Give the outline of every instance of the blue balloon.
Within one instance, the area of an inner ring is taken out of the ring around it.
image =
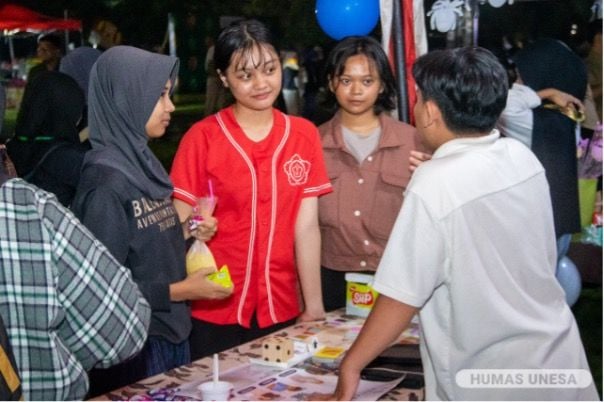
[[[338,40],[348,36],[356,35],[360,36],[369,34],[375,27],[379,18],[379,0],[317,0],[315,10],[315,12],[319,25],[326,34],[332,38]]]
[[[565,256],[559,260],[556,273],[556,276],[565,293],[566,301],[569,306],[574,306],[580,295],[582,286],[580,274],[576,266],[571,259]]]

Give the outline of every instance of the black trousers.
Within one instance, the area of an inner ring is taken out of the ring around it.
[[[345,272],[333,270],[322,266],[321,269],[321,277],[322,291],[324,307],[327,312],[335,310],[344,307],[346,304],[346,287]]]
[[[191,351],[191,357],[192,361],[205,357],[270,334],[291,325],[295,323],[296,319],[291,320],[264,328],[259,328],[255,315],[253,315],[250,329],[236,324],[223,325],[211,323],[193,318],[192,321],[192,330],[189,340]]]

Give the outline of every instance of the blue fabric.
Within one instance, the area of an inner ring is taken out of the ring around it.
[[[136,382],[145,378],[162,373],[180,366],[191,362],[189,344],[188,340],[175,344],[168,341],[162,337],[149,336],[141,352],[131,359],[123,363],[111,367],[107,369],[95,369],[90,372],[90,391],[87,398],[91,398],[111,391]]]
[[[145,368],[145,377],[155,375],[180,366],[191,362],[188,339],[178,344],[174,344],[160,337],[150,337],[140,356],[146,361]]]

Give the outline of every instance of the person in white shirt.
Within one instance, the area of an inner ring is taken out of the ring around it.
[[[504,136],[514,138],[518,140],[531,149],[532,142],[533,120],[533,109],[541,106],[543,101],[546,100],[562,108],[572,105],[579,113],[583,113],[585,108],[582,102],[572,95],[553,88],[549,88],[537,91],[523,84],[520,77],[517,82],[514,82],[508,92],[506,107],[501,114],[497,123],[497,127]]]
[[[337,388],[333,397],[340,400],[352,400],[360,379],[362,369],[395,340],[418,312],[422,330],[420,347],[424,369],[426,400],[555,400],[598,399],[574,317],[565,300],[564,293],[554,276],[556,265],[556,241],[548,187],[543,167],[529,149],[513,139],[501,138],[494,125],[506,102],[507,90],[506,72],[493,55],[485,49],[468,47],[433,51],[416,60],[413,71],[418,88],[418,100],[414,110],[416,124],[425,146],[434,151],[432,158],[417,168],[405,192],[405,202],[398,216],[375,277],[374,287],[380,295],[360,334],[341,363]],[[527,369],[546,376],[547,368],[566,375],[573,369],[581,377],[577,382],[552,389],[545,383],[528,383],[538,377],[527,377]],[[500,386],[489,382],[489,370],[511,370],[511,381]],[[469,378],[465,369],[478,376]],[[473,381],[483,381],[475,389]]]

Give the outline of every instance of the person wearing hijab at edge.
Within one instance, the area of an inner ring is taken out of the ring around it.
[[[14,176],[6,167],[6,152],[0,147],[0,267],[0,310],[14,354],[25,400],[82,400],[88,391],[87,371],[94,367],[107,367],[128,359],[143,347],[147,334],[151,313],[150,307],[132,278],[130,271],[118,263],[104,246],[51,194]],[[0,129],[4,112],[3,103],[0,112]],[[0,85],[0,100],[3,100],[3,87]]]
[[[83,116],[78,125],[80,141],[88,143],[87,112],[89,79],[91,68],[101,54],[100,50],[89,47],[83,46],[75,49],[62,58],[59,71],[72,77],[78,84],[84,93],[85,105]]]
[[[149,139],[161,137],[166,132],[174,106],[170,98],[178,69],[178,59],[128,46],[115,46],[104,52],[93,67],[90,76],[89,101],[89,122],[92,150],[87,153],[82,168],[81,178],[73,204],[73,210],[86,226],[102,241],[118,260],[132,271],[134,279],[153,308],[148,340],[141,353],[131,360],[106,372],[94,374],[95,390],[90,393],[107,390],[107,385],[115,388],[190,362],[188,338],[191,327],[190,309],[187,301],[201,298],[216,299],[228,297],[232,291],[206,279],[212,268],[206,267],[187,277],[185,270],[185,237],[190,234],[180,223],[171,200],[173,186],[167,173],[148,146]],[[210,231],[203,225],[191,233],[200,240],[208,239]]]
[[[320,233],[318,223],[318,197],[332,190],[326,173],[318,130],[312,123],[302,118],[285,115],[272,106],[281,91],[282,67],[269,31],[261,22],[249,20],[240,22],[222,31],[216,43],[214,59],[221,81],[232,93],[236,103],[193,125],[181,140],[172,167],[171,176],[175,184],[174,202],[182,222],[189,216],[198,197],[207,195],[210,182],[218,199],[215,215],[221,226],[208,244],[219,266],[227,263],[234,283],[234,296],[226,300],[193,302],[193,328],[191,336],[192,358],[199,358],[262,336],[291,324],[296,320],[307,321],[324,318],[320,276]],[[302,313],[299,299],[304,300]]]
[[[570,106],[583,111],[583,106],[580,100],[584,99],[587,87],[587,74],[585,65],[579,57],[562,42],[552,39],[540,39],[518,52],[513,58],[518,72],[518,84],[514,85],[513,89],[522,91],[515,102],[509,100],[498,122],[503,134],[519,139],[530,147],[544,167],[549,185],[553,208],[559,260],[565,255],[570,242],[571,234],[581,231],[579,206],[576,146],[577,142],[576,133],[577,122],[565,114],[559,112],[560,108],[549,108],[555,105],[564,107]],[[519,105],[527,105],[522,109]]]
[[[77,126],[82,116],[84,108],[84,94],[73,78],[60,72],[44,71],[39,74],[26,93],[18,113],[14,137],[7,144],[7,149],[20,177],[45,190],[54,193],[64,206],[69,206],[74,196],[80,173],[80,167],[87,148],[80,143]]]

